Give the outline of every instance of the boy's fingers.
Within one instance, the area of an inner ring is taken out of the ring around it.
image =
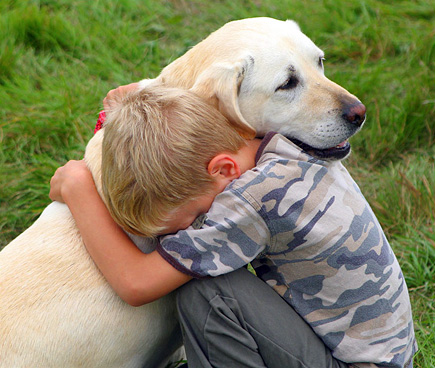
[[[64,202],[62,195],[62,188],[69,184],[73,183],[75,185],[79,185],[76,183],[86,183],[93,179],[91,174],[84,160],[71,160],[64,165],[56,169],[50,181],[50,185],[49,198],[54,201]]]

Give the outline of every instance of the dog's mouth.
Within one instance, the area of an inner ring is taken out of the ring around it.
[[[315,148],[303,142],[293,138],[289,139],[303,150],[311,155],[324,160],[339,160],[344,158],[350,154],[351,146],[348,140],[346,140],[337,145],[336,146],[324,149]]]

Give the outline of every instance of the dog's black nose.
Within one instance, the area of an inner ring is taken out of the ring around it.
[[[362,125],[365,119],[366,109],[365,105],[361,103],[357,103],[349,106],[345,109],[342,116],[345,121],[351,124],[358,126],[358,127]]]

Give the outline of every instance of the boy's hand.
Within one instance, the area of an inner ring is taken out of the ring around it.
[[[95,190],[95,187],[92,175],[83,159],[79,161],[72,160],[63,166],[57,169],[50,182],[50,191],[49,196],[51,200],[66,203],[75,196],[80,196],[85,190]]]
[[[140,83],[132,83],[127,85],[118,87],[118,88],[111,90],[104,99],[103,101],[104,109],[108,110],[115,105],[117,101],[119,101],[123,97],[129,92],[134,90],[138,88],[139,84]]]

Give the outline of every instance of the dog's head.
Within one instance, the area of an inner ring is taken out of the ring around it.
[[[251,18],[228,23],[201,42],[184,55],[166,67],[159,77],[161,82],[185,88],[190,88],[221,110],[245,137],[262,136],[268,131],[276,131],[288,137],[307,151],[321,158],[331,160],[344,158],[350,153],[350,146],[348,139],[360,129],[365,119],[365,107],[357,98],[341,87],[325,77],[323,65],[324,53],[306,36],[302,33],[297,24],[292,21],[281,21],[269,18]]]

